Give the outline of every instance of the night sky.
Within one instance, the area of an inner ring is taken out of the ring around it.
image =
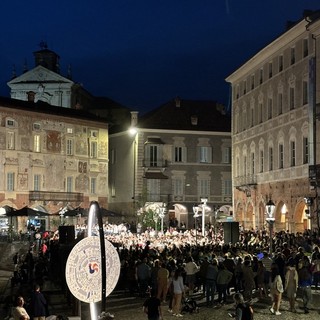
[[[66,0],[40,1],[2,0],[0,6],[1,13],[0,26],[1,30],[0,71],[0,96],[10,96],[6,82],[11,79],[13,64],[16,68],[17,76],[21,74],[26,60],[29,70],[34,67],[33,51],[40,50],[39,42],[45,41],[50,49],[59,54],[61,74],[66,76],[68,64],[72,66],[73,80],[80,83],[95,96],[106,96],[130,108],[144,112],[160,105],[177,96],[183,99],[212,100],[227,104],[229,97],[229,88],[224,79],[260,49],[283,32],[287,21],[294,21],[300,19],[305,9],[320,10],[320,0],[196,0]]]

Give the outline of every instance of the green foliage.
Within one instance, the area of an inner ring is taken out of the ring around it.
[[[142,225],[144,229],[149,228],[147,227],[155,228],[156,223],[155,221],[156,213],[154,210],[150,209],[148,211],[144,212],[143,211],[142,218]],[[157,227],[156,225],[157,230],[159,230],[161,225],[161,222],[159,216],[157,219]]]

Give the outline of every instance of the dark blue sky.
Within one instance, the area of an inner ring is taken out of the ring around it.
[[[320,0],[183,0],[60,0],[48,1],[30,0],[26,2],[19,0],[2,0],[0,4],[1,13],[0,26],[1,33],[0,42],[0,94],[6,96],[10,95],[6,83],[11,78],[12,66],[16,65],[17,75],[21,74],[26,59],[29,69],[34,67],[33,52],[40,49],[39,44],[41,40],[47,41],[48,47],[60,55],[61,74],[66,75],[68,63],[72,65],[73,80],[82,83],[85,88],[96,96],[106,96],[133,109],[144,111],[156,107],[178,95],[184,99],[208,99],[227,104],[229,91],[224,79],[257,51],[284,31],[287,20],[300,20],[304,9],[320,9]]]

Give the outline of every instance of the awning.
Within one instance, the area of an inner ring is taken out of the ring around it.
[[[149,179],[168,179],[167,175],[166,177],[162,172],[146,172],[144,176],[144,178]]]

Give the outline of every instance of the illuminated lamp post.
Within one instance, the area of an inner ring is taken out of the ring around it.
[[[196,240],[196,245],[197,243],[197,218],[199,217],[198,210],[199,212],[199,207],[194,205],[193,208],[194,215],[193,216],[195,220],[195,224]]]
[[[269,232],[270,242],[270,246],[269,251],[271,255],[272,253],[272,239],[273,227],[275,219],[274,214],[275,209],[275,205],[273,201],[270,198],[266,205],[266,220],[269,224]]]
[[[202,235],[204,238],[205,234],[205,210],[207,202],[208,199],[206,198],[201,198],[202,208]]]

